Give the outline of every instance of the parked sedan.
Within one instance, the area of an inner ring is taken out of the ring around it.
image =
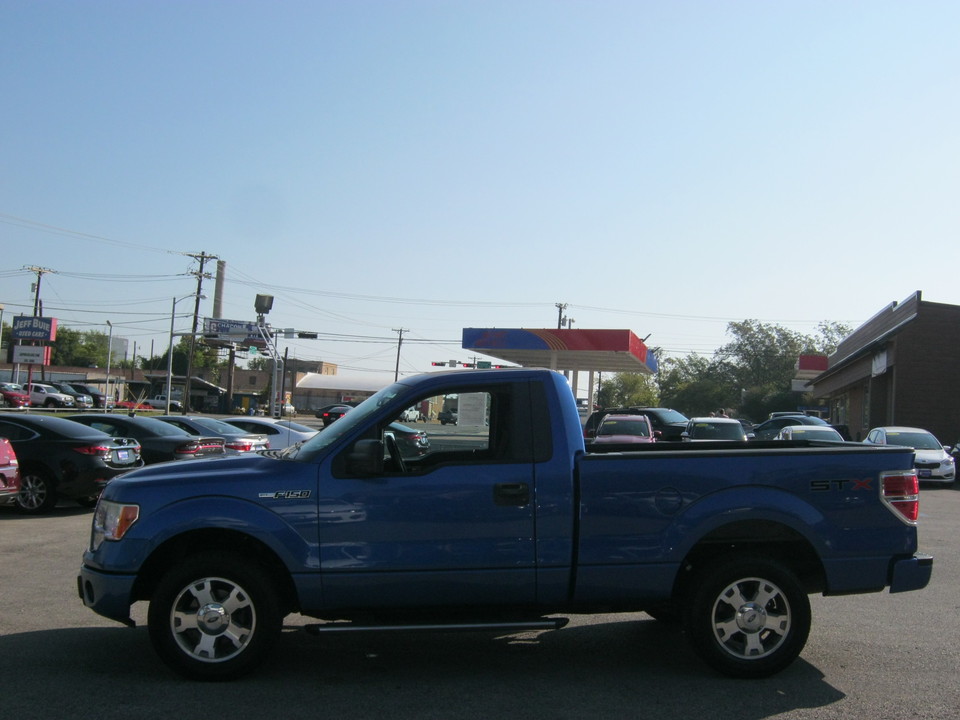
[[[293,421],[261,417],[243,417],[224,418],[224,422],[248,432],[266,435],[271,450],[285,448],[313,437],[319,431]]]
[[[191,416],[175,415],[173,416],[159,416],[155,418],[184,430],[194,436],[203,436],[207,435],[220,437],[224,438],[226,454],[234,455],[268,449],[269,444],[266,436],[262,434],[250,433],[218,419],[200,416]]]
[[[393,435],[399,448],[401,455],[404,459],[418,457],[427,454],[430,450],[430,443],[426,432],[417,429],[411,428],[398,422],[394,422],[387,425],[386,433]]]
[[[782,428],[795,425],[808,425],[826,427],[830,427],[829,423],[818,417],[800,414],[795,414],[791,415],[779,415],[771,418],[755,426],[754,433],[756,440],[771,440],[776,438]]]
[[[126,438],[113,438],[102,432],[61,417],[31,414],[6,414],[0,417],[0,436],[9,439],[18,457],[21,477],[21,486],[16,502],[22,512],[36,514],[52,510],[59,499],[72,499],[84,506],[92,506],[100,492],[109,480],[124,472],[143,465],[138,441]]]
[[[832,427],[826,427],[815,425],[793,425],[782,428],[775,438],[778,440],[800,440],[842,442],[845,440],[840,433]]]
[[[179,428],[154,418],[113,414],[86,414],[70,416],[70,420],[97,429],[113,437],[124,437],[135,438],[141,445],[144,462],[148,464],[173,460],[184,460],[223,456],[225,452],[225,443],[222,437],[206,436],[196,437]]]
[[[695,417],[689,421],[686,429],[681,435],[682,441],[731,441],[744,442],[751,438],[753,434],[748,434],[744,425],[737,419],[718,417]]]
[[[30,406],[30,398],[21,385],[14,383],[5,382],[0,384],[0,397],[2,397],[2,405],[6,407],[21,408]]]
[[[655,442],[654,432],[649,418],[645,415],[608,414],[604,417],[597,428],[596,435],[591,442],[598,444],[643,444]]]
[[[8,439],[0,436],[0,505],[7,505],[15,502],[20,490],[20,476],[18,459],[12,445]]]
[[[322,420],[325,427],[340,418],[345,414],[353,409],[353,407],[345,404],[339,404],[337,405],[328,405],[316,411],[316,417]]]
[[[949,453],[949,447],[942,445],[932,433],[921,428],[894,426],[872,428],[863,443],[878,445],[893,445],[910,447],[915,450],[914,466],[921,481],[932,481],[946,483],[953,483],[955,479],[955,460]]]

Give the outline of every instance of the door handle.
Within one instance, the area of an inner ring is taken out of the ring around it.
[[[530,498],[529,485],[526,483],[499,483],[494,485],[494,503],[498,506],[524,506],[529,504]]]

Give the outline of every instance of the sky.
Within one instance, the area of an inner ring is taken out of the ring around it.
[[[960,217],[960,3],[863,1],[427,0],[112,0],[0,0],[0,297],[5,319],[33,312],[38,267],[44,314],[73,329],[111,331],[146,356],[167,350],[173,300],[196,292],[199,253],[215,256],[225,264],[222,317],[253,322],[256,294],[274,295],[270,324],[320,335],[278,343],[290,357],[331,362],[349,371],[394,372],[400,336],[400,373],[428,372],[433,361],[474,359],[460,344],[462,327],[557,327],[561,303],[573,328],[628,328],[668,356],[709,355],[730,340],[727,323],[753,319],[812,335],[823,320],[858,326],[884,307],[920,291],[926,300],[960,305],[956,238]],[[192,299],[177,304],[175,331],[189,330]],[[201,316],[212,316],[213,280],[204,280]]]

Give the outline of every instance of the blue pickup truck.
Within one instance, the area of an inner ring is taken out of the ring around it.
[[[98,614],[129,624],[131,603],[147,600],[151,644],[166,663],[189,679],[231,679],[262,663],[291,612],[318,619],[312,630],[340,632],[379,629],[556,629],[567,623],[562,614],[645,611],[662,621],[679,621],[703,661],[732,677],[764,677],[783,669],[802,652],[812,620],[808,593],[833,595],[923,589],[932,574],[932,558],[918,552],[919,488],[911,449],[798,441],[674,443],[595,448],[585,445],[575,401],[563,377],[546,369],[433,372],[392,384],[301,445],[260,455],[150,466],[114,479],[101,494],[78,580],[79,597]],[[458,406],[458,425],[420,424],[415,431],[396,421],[412,405],[433,411],[453,402]]]

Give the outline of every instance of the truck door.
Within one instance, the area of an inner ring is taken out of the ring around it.
[[[417,399],[417,406],[427,408],[423,422],[402,423],[397,420],[382,423],[362,442],[377,448],[381,466],[374,472],[358,473],[350,470],[349,456],[357,444],[335,457],[321,473],[319,519],[320,558],[325,605],[349,607],[375,606],[420,607],[456,604],[532,603],[536,596],[533,462],[531,448],[528,393],[526,382],[458,393],[458,423],[441,425],[438,413],[452,402],[450,395]]]

